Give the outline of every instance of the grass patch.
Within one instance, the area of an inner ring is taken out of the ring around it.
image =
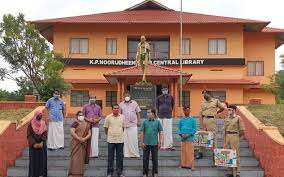
[[[19,109],[14,109],[0,110],[0,120],[5,120],[18,121],[25,117],[27,115],[35,109],[33,108],[23,108]]]
[[[276,105],[251,105],[247,106],[248,110],[254,115],[262,122],[266,125],[269,126],[274,126],[278,127],[279,130],[283,137],[284,135],[284,104],[278,104]]]

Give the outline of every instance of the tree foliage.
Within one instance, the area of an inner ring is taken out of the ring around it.
[[[266,90],[271,92],[276,95],[277,102],[280,103],[284,103],[283,101],[284,99],[284,55],[281,55],[282,60],[281,61],[282,66],[283,70],[278,71],[278,72],[270,77],[270,84],[267,84],[263,85],[263,88]]]
[[[57,89],[63,91],[67,89],[69,85],[63,80],[60,74],[64,66],[61,56],[53,53],[50,49],[45,39],[41,37],[38,31],[36,30],[34,25],[26,21],[23,14],[20,14],[16,17],[9,14],[3,16],[3,21],[0,25],[0,55],[2,55],[3,59],[10,66],[6,67],[0,67],[0,80],[11,79],[17,82],[23,92],[27,92],[36,91],[43,100],[45,100],[52,95],[52,90]],[[24,76],[18,78],[19,73],[23,73]]]

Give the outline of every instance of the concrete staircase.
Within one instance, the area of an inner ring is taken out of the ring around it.
[[[195,161],[196,170],[194,171],[179,168],[180,156],[180,140],[176,133],[177,127],[177,121],[174,121],[173,129],[174,135],[174,144],[176,148],[176,151],[159,151],[159,177],[186,177],[190,176],[197,177],[221,177],[226,175],[226,168],[220,167],[213,167],[212,154],[210,151],[206,151],[203,159]],[[65,123],[65,150],[48,151],[48,177],[66,177],[68,173],[70,146],[70,137],[69,126],[75,119],[68,119]],[[100,140],[99,144],[100,152],[100,158],[96,159],[91,159],[89,164],[85,166],[85,172],[84,176],[89,177],[106,177],[107,161],[107,147],[106,138],[101,125],[100,132]],[[263,177],[264,175],[263,169],[259,168],[259,163],[254,156],[252,151],[245,140],[241,140],[240,146],[241,162],[241,176],[246,177]],[[15,163],[15,166],[8,169],[8,177],[17,177],[28,176],[28,147],[23,152],[22,156],[18,158]],[[142,177],[142,157],[141,157],[136,159],[124,158],[124,172],[127,177]],[[223,141],[222,132],[223,120],[217,120],[218,128],[217,132],[218,140],[218,147],[222,147]],[[140,149],[140,154],[142,155],[142,151]],[[150,170],[151,168],[151,161],[150,163]]]

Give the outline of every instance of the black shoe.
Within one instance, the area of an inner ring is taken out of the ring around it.
[[[59,149],[64,149],[64,147],[60,147]]]
[[[195,158],[198,159],[202,159],[203,157],[203,153],[199,152],[199,155]]]
[[[226,177],[234,177],[234,175],[232,174],[227,174]]]
[[[191,167],[181,166],[181,168],[187,169],[191,169]]]
[[[240,177],[240,174],[237,174],[236,177]]]

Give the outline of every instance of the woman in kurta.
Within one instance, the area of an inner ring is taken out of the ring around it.
[[[183,117],[179,120],[178,127],[179,134],[181,138],[181,168],[185,168],[193,170],[195,169],[194,166],[194,134],[195,134],[197,130],[196,126],[196,122],[194,118],[191,116],[190,115],[190,109],[188,106],[184,106],[183,110],[184,114],[184,117]]]
[[[91,135],[90,125],[86,122],[84,120],[84,116],[83,112],[79,111],[76,115],[77,115],[77,121],[74,122],[71,126],[71,134],[72,138],[71,143],[71,155],[69,171],[69,177],[83,177],[84,167],[84,163],[88,163],[90,146],[88,146],[88,140],[90,139]]]
[[[27,137],[29,145],[29,177],[47,177],[47,145],[46,147],[47,134],[46,125],[44,120],[42,120],[42,112],[38,111],[36,112],[35,112],[34,116],[31,122],[28,126],[27,131]]]

